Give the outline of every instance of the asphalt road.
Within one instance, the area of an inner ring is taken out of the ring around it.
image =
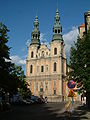
[[[90,112],[88,111],[87,113],[86,109],[85,111],[83,107],[79,107],[75,110],[74,111],[72,114],[72,116],[70,116],[66,113],[64,112],[65,108],[64,109],[65,104],[63,103],[49,103],[45,104],[41,104],[25,105],[16,105],[12,106],[12,109],[8,111],[0,112],[0,120],[87,120],[85,119],[90,120],[89,118]],[[77,104],[76,102],[74,106],[78,105]]]
[[[60,116],[60,114],[64,108],[64,103],[46,103],[48,104],[44,104],[28,105],[17,105],[13,106],[11,110],[10,111],[2,112],[0,114],[0,120],[61,120],[59,114]],[[63,115],[63,120],[64,120],[64,116]]]

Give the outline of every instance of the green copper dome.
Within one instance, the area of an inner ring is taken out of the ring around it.
[[[61,40],[63,40],[62,35],[62,27],[60,23],[60,18],[59,13],[57,8],[56,13],[55,20],[53,28],[53,36],[52,41],[59,40],[63,41]]]
[[[31,35],[32,37],[31,42],[31,46],[32,44],[36,44],[40,45],[40,34],[39,27],[38,16],[36,16],[35,19],[34,23],[34,27]]]

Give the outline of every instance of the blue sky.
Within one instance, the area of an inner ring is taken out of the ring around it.
[[[25,70],[25,61],[27,54],[27,47],[26,45],[28,40],[30,42],[31,37],[31,33],[33,29],[33,23],[36,15],[38,15],[39,24],[39,28],[41,33],[41,41],[45,40],[48,44],[52,39],[52,30],[54,22],[54,18],[56,13],[57,4],[57,0],[0,0],[0,21],[6,25],[10,31],[8,34],[9,38],[8,46],[12,47],[10,51],[10,55],[12,59],[16,64],[21,65],[22,65],[24,70]],[[68,56],[70,47],[74,40],[75,42],[78,34],[78,26],[82,24],[84,21],[84,12],[90,10],[90,0],[58,0],[58,6],[60,17],[61,24],[63,29],[63,37],[65,41],[66,47],[65,46],[67,56]]]

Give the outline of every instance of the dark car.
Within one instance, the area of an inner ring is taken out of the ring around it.
[[[41,103],[45,103],[45,99],[43,98],[38,98],[38,103],[43,104]]]
[[[38,103],[38,96],[31,96],[31,100],[35,102],[33,103]]]

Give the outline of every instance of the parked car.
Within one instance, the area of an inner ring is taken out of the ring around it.
[[[38,103],[40,104],[45,103],[45,99],[43,98],[38,98]]]
[[[38,96],[33,96],[35,95],[31,96],[31,100],[35,102],[33,103],[38,103]]]
[[[34,104],[34,101],[30,99],[27,98],[26,101],[29,102],[31,103],[29,104]]]

